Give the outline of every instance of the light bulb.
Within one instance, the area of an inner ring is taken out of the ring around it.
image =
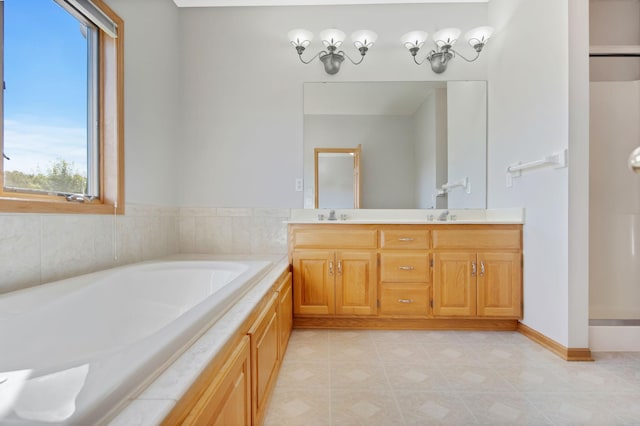
[[[424,44],[427,39],[428,35],[426,32],[417,30],[419,31],[412,31],[405,34],[401,37],[401,43],[408,49],[416,48],[420,49]]]
[[[492,27],[486,26],[482,26],[470,30],[465,34],[465,38],[472,47],[476,48],[477,45],[481,45],[484,46],[493,34],[494,30]]]
[[[307,48],[313,38],[313,33],[307,30],[303,29],[295,29],[288,32],[288,36],[290,43],[294,46],[301,46]]]
[[[326,48],[327,47],[332,46],[336,48],[341,46],[345,38],[345,33],[337,29],[327,29],[322,31],[319,35],[319,37]]]
[[[362,47],[370,48],[374,44],[377,39],[377,34],[374,32],[366,30],[360,30],[355,32],[350,36],[355,46],[359,49]]]
[[[453,46],[461,34],[461,30],[457,28],[447,28],[439,31],[434,34],[433,37],[435,44],[439,47],[448,46]]]

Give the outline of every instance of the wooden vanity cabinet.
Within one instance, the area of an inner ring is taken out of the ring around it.
[[[298,227],[290,225],[290,240],[292,244],[292,256],[294,291],[294,315],[377,315],[377,264],[376,259],[377,233],[375,229],[355,229],[345,225],[338,225],[337,230],[323,225]]]
[[[522,280],[521,231],[517,229],[505,229],[501,230],[481,229],[462,230],[445,229],[433,231],[434,257],[434,271],[433,310],[435,316],[454,317],[473,317],[520,318],[522,314]]]
[[[395,317],[427,317],[430,313],[430,285],[431,279],[430,256],[430,231],[413,227],[399,226],[385,226],[380,228],[380,252],[379,256],[380,294],[379,300],[380,304],[379,315]]]
[[[322,224],[289,224],[289,249],[293,270],[294,324],[299,327],[458,328],[514,329],[522,315],[522,225],[516,224],[363,224],[326,223]]]

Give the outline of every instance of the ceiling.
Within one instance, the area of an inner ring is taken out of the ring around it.
[[[214,7],[237,6],[303,6],[326,5],[354,5],[411,3],[415,4],[422,3],[487,3],[489,0],[403,0],[399,1],[387,0],[173,0],[178,7]]]

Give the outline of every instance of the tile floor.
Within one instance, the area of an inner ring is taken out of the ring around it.
[[[306,425],[453,425],[522,425],[640,425],[640,353],[594,353],[595,362],[566,362],[517,332],[411,331],[294,330],[285,357],[265,421],[266,426]]]

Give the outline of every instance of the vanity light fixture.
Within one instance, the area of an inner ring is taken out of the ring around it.
[[[628,162],[629,168],[634,172],[640,174],[640,146],[639,146],[635,149],[634,149],[630,155]]]
[[[456,42],[460,36],[461,30],[457,28],[448,28],[440,30],[433,35],[433,40],[436,48],[429,53],[423,60],[419,62],[416,57],[418,51],[422,48],[428,37],[427,33],[423,31],[412,31],[402,36],[401,39],[402,44],[409,50],[416,64],[420,65],[428,60],[434,73],[441,73],[445,71],[450,60],[457,56],[461,57],[468,62],[472,62],[478,59],[483,48],[493,33],[493,27],[483,26],[471,30],[466,33],[465,37],[469,44],[476,51],[476,56],[470,59],[466,58],[452,47]]]
[[[377,34],[371,31],[365,30],[356,31],[351,36],[353,43],[360,53],[361,56],[359,61],[355,61],[342,50],[338,50],[341,46],[345,38],[345,33],[337,29],[327,29],[319,33],[319,37],[323,45],[326,49],[319,52],[306,62],[301,56],[310,43],[313,38],[313,34],[309,31],[302,29],[296,29],[288,32],[289,41],[295,48],[301,61],[305,64],[310,64],[317,56],[324,65],[325,71],[329,74],[335,74],[340,70],[340,66],[346,57],[355,65],[360,64],[363,60],[369,49],[373,45],[377,39]]]

